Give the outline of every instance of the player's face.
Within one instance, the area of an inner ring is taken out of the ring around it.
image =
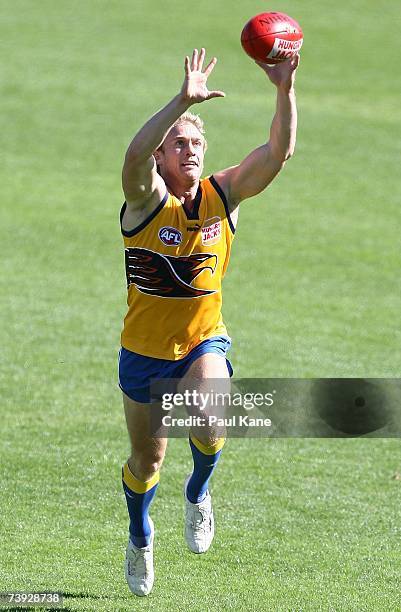
[[[191,123],[183,123],[170,130],[160,151],[158,160],[163,176],[167,177],[172,176],[179,180],[194,182],[199,179],[203,170],[204,152],[205,140],[203,136],[195,126]]]

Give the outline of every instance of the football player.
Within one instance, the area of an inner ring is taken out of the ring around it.
[[[221,315],[221,283],[227,268],[241,202],[263,191],[277,175],[294,152],[297,120],[294,80],[299,61],[298,55],[272,67],[257,61],[276,88],[277,105],[267,142],[256,148],[239,164],[216,172],[207,178],[201,178],[207,146],[203,121],[188,110],[194,105],[225,96],[224,91],[208,89],[208,79],[216,64],[215,57],[204,68],[205,52],[203,47],[185,58],[185,78],[180,92],[163,108],[149,119],[133,138],[126,153],[122,176],[125,200],[120,217],[124,243],[128,297],[128,311],[124,322],[119,359],[119,383],[122,390],[126,419],[131,445],[131,454],[122,471],[123,484],[130,518],[129,535],[125,565],[126,578],[131,591],[137,595],[147,595],[152,588],[154,579],[153,560],[154,525],[149,516],[149,508],[159,483],[159,472],[165,454],[167,439],[151,436],[150,417],[154,406],[151,401],[149,379],[175,378],[198,381],[199,388],[209,379],[228,380],[233,371],[226,355],[231,342]],[[214,521],[208,482],[221,454],[224,441],[213,429],[191,429],[189,443],[193,458],[193,472],[185,479],[185,537],[191,552],[202,553],[208,550],[214,536]]]

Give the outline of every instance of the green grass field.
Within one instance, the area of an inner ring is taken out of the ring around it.
[[[399,439],[313,439],[229,440],[212,484],[218,531],[212,550],[200,558],[188,552],[182,538],[182,482],[192,463],[186,440],[171,440],[152,514],[156,524],[156,588],[145,601],[130,596],[122,570],[128,524],[119,473],[129,450],[117,380],[117,357],[126,290],[118,215],[122,200],[120,170],[127,143],[143,122],[177,92],[183,77],[183,57],[200,45],[220,58],[210,83],[228,95],[198,107],[206,123],[209,148],[206,159],[206,174],[238,162],[253,148],[266,140],[274,108],[274,88],[240,48],[239,33],[251,15],[270,9],[289,13],[301,23],[306,36],[297,81],[299,125],[297,153],[267,192],[243,204],[224,295],[224,317],[233,340],[231,356],[237,377],[400,377],[401,367],[399,315],[401,310],[399,229],[401,221],[399,169],[401,112],[396,84],[399,63],[395,43],[400,7],[396,1],[325,2],[292,0],[271,5],[245,1],[200,4],[93,0],[87,2],[4,0],[0,3],[2,75],[1,88],[1,301],[0,590],[51,590],[65,593],[65,610],[109,611],[142,610],[223,610],[395,612],[400,609],[401,464]]]

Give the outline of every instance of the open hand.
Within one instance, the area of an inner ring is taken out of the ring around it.
[[[274,65],[269,65],[265,63],[255,60],[258,65],[265,71],[271,81],[276,87],[283,88],[289,91],[294,85],[296,70],[299,64],[300,58],[298,52],[293,58],[286,60]]]
[[[181,91],[181,95],[185,101],[191,104],[198,103],[217,97],[224,97],[225,93],[218,90],[209,91],[207,87],[207,80],[215,66],[217,61],[216,57],[213,58],[204,70],[202,70],[205,56],[205,49],[202,48],[199,55],[198,49],[194,49],[191,61],[187,55],[185,59],[185,79]]]

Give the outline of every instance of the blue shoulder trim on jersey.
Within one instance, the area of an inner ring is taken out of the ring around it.
[[[138,233],[147,226],[150,222],[162,209],[168,198],[168,191],[165,195],[160,203],[146,219],[132,230],[127,231],[122,228],[122,222],[123,216],[127,205],[125,201],[120,212],[120,226],[122,234],[127,237],[132,237]]]
[[[227,219],[231,230],[234,235],[235,233],[235,229],[236,229],[232,221],[229,209],[227,200],[225,195],[219,184],[218,184],[213,175],[212,174],[209,178],[210,182],[220,197],[223,203],[225,210]]]

